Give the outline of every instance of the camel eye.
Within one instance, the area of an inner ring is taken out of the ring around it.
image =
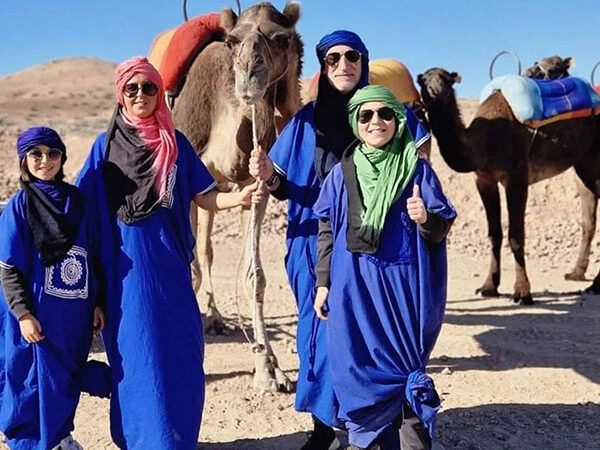
[[[285,33],[278,33],[271,37],[271,38],[276,44],[277,46],[283,50],[286,50],[289,46],[290,37],[289,34]]]
[[[232,35],[228,35],[225,39],[225,43],[228,48],[228,49],[232,50],[235,45],[239,44],[239,39]]]

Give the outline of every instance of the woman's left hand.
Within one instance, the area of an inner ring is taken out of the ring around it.
[[[252,202],[253,195],[259,187],[259,182],[257,179],[256,181],[240,190],[240,204],[242,205],[249,206]]]
[[[423,224],[427,219],[427,211],[425,207],[424,203],[420,195],[419,187],[416,183],[413,187],[413,195],[407,201],[407,212],[411,220],[418,224]]]
[[[96,306],[94,310],[93,329],[94,334],[97,334],[103,331],[105,324],[105,316],[103,311],[101,307],[97,306]]]

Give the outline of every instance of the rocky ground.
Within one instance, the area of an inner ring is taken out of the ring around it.
[[[574,175],[571,171],[530,187],[526,223],[528,272],[536,302],[532,307],[516,306],[510,302],[514,273],[512,257],[505,240],[502,252],[503,264],[500,297],[484,299],[474,294],[487,275],[489,248],[484,213],[471,174],[456,174],[445,165],[434,145],[432,163],[459,214],[448,239],[449,267],[449,292],[445,323],[428,367],[443,401],[438,420],[438,443],[447,449],[600,449],[600,299],[578,294],[589,282],[564,281],[563,275],[574,266],[580,238],[579,222],[580,210]],[[85,159],[95,135],[104,129],[115,105],[111,82],[114,65],[95,60],[71,59],[35,67],[0,80],[0,201],[10,196],[17,187],[17,163],[14,147],[18,132],[31,125],[48,124],[57,128],[67,143],[69,155],[67,173],[72,178]],[[252,388],[253,355],[239,328],[225,336],[207,336],[205,365],[207,374],[206,403],[198,448],[209,450],[279,450],[300,448],[310,424],[309,416],[293,413],[293,394],[261,393]],[[283,272],[285,213],[283,205],[270,203],[263,231],[263,261],[268,280],[266,313],[271,337],[282,368],[292,380],[297,377],[297,356],[294,352],[296,319],[295,304]],[[231,268],[241,246],[238,211],[219,213],[216,217],[214,282],[219,308],[233,328],[237,322],[235,298],[236,284]],[[108,402],[83,396],[77,415],[74,436],[88,449],[112,448],[108,428]],[[588,275],[591,279],[600,268],[600,240],[594,240]],[[468,122],[478,104],[474,99],[460,99],[464,119]],[[243,299],[240,304],[245,325],[250,326],[248,303]],[[101,359],[105,356],[97,345],[92,356]],[[507,216],[504,208],[503,225],[506,234]]]

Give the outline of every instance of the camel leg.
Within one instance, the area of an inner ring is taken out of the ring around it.
[[[501,208],[500,199],[497,181],[491,175],[487,174],[478,173],[476,181],[477,188],[483,203],[486,214],[488,226],[488,236],[490,240],[492,249],[492,253],[489,271],[488,275],[483,285],[475,292],[480,293],[484,296],[498,296],[498,288],[500,281],[500,269],[501,247],[503,238],[501,224]]]
[[[277,358],[273,351],[269,340],[264,317],[264,297],[266,285],[266,279],[260,258],[260,231],[266,208],[267,200],[256,206],[256,218],[255,223],[243,228],[249,231],[250,227],[254,226],[254,242],[252,242],[250,233],[246,236],[245,267],[245,282],[247,291],[253,293],[254,282],[257,288],[256,299],[252,294],[250,304],[253,317],[254,340],[253,349],[255,356],[255,363],[254,386],[261,390],[275,392],[293,392],[293,384],[279,367]],[[244,222],[248,223],[250,214],[247,207],[244,211]],[[256,280],[253,268],[253,260],[256,265]],[[256,254],[251,254],[254,246]]]
[[[509,244],[515,259],[515,279],[513,301],[522,305],[532,305],[533,301],[530,290],[530,284],[526,273],[524,252],[525,236],[525,214],[528,191],[527,174],[519,174],[516,176],[511,176],[506,186],[506,194],[509,219]]]
[[[565,279],[581,281],[585,280],[585,273],[589,263],[589,259],[591,242],[595,234],[596,222],[596,218],[597,198],[595,194],[586,187],[578,177],[577,184],[581,200],[582,212],[581,227],[582,235],[579,253],[575,267],[570,273],[565,274]]]
[[[198,295],[199,304],[202,311],[202,305],[206,303],[206,311],[204,319],[204,329],[207,334],[222,334],[228,330],[222,316],[218,310],[215,303],[211,269],[213,261],[213,252],[211,238],[214,216],[214,212],[198,208],[198,224],[197,255],[202,273],[200,289]]]
[[[594,225],[591,232],[593,237],[593,231],[595,231],[595,218],[596,208],[595,208],[597,200],[600,195],[600,164],[597,159],[597,153],[593,150],[589,155],[581,160],[575,167],[576,172],[588,191],[594,194],[594,201],[593,208],[589,203],[588,205],[590,216]],[[591,286],[584,290],[585,293],[595,295],[600,295],[600,273],[598,273]],[[598,144],[593,148],[600,149],[600,135],[597,139]],[[582,197],[583,202],[584,197]]]

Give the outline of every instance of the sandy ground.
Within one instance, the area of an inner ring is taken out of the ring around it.
[[[532,307],[515,306],[509,298],[514,280],[513,259],[504,239],[501,297],[484,299],[474,294],[488,272],[489,249],[485,219],[472,174],[456,174],[447,167],[434,146],[432,161],[445,189],[460,214],[448,238],[449,268],[449,292],[445,323],[428,367],[443,401],[438,420],[438,443],[447,449],[600,449],[600,298],[582,297],[579,293],[588,283],[565,281],[563,275],[574,265],[580,237],[579,224],[580,207],[572,171],[535,185],[530,190],[526,223],[528,272],[536,302]],[[6,198],[16,188],[16,158],[13,153],[16,134],[29,125],[47,123],[57,127],[69,146],[68,173],[73,176],[85,158],[95,135],[105,127],[113,106],[111,83],[113,66],[99,61],[79,59],[55,62],[0,79],[0,199]],[[227,336],[206,336],[206,401],[198,448],[209,450],[283,450],[300,448],[310,425],[309,416],[293,412],[293,394],[260,393],[252,388],[253,355],[239,328]],[[262,252],[267,281],[266,310],[270,337],[282,368],[294,381],[298,374],[295,347],[296,310],[283,268],[285,221],[283,205],[270,203],[265,225]],[[238,214],[234,211],[218,214],[216,221],[214,282],[219,308],[233,328],[237,322],[235,301],[236,283],[230,266],[239,256]],[[113,449],[108,430],[108,401],[83,396],[79,407],[74,435],[86,449]],[[588,275],[591,279],[600,266],[600,250],[595,240]],[[476,106],[475,100],[460,100],[464,118],[469,121]],[[248,303],[244,299],[240,305],[246,326],[250,326]],[[105,358],[97,344],[91,357]],[[504,208],[503,224],[506,235],[507,220]]]

